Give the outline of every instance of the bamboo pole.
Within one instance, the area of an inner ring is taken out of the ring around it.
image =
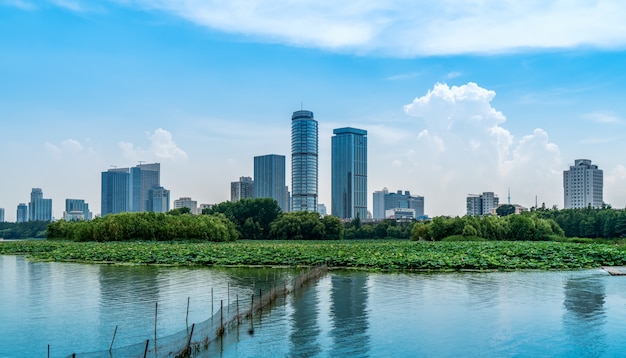
[[[109,352],[111,352],[113,344],[114,344],[114,339],[115,341],[116,334],[118,327],[116,324],[112,338],[112,340],[109,348]]]

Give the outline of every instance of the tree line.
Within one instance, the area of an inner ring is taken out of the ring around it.
[[[46,238],[46,231],[48,222],[38,221],[30,221],[32,222],[12,223],[4,222],[0,222],[0,238],[8,240],[29,239],[34,238],[41,239]]]
[[[321,217],[315,212],[282,212],[275,200],[266,199],[244,199],[234,202],[224,202],[203,210],[202,215],[191,215],[188,208],[175,209],[167,213],[126,213],[114,214],[88,221],[68,222],[62,220],[48,224],[47,237],[78,241],[181,240],[219,241],[248,240],[340,240],[363,239],[404,239],[438,241],[446,239],[469,240],[473,239],[534,241],[557,240],[567,237],[598,238],[613,238],[626,236],[626,212],[605,207],[598,209],[547,209],[543,207],[518,215],[511,215],[513,211],[503,207],[496,216],[475,217],[471,216],[455,217],[440,216],[424,222],[398,222],[389,219],[373,222],[358,218],[345,222],[334,216]]]

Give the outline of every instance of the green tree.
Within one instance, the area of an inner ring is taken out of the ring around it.
[[[234,202],[224,202],[216,205],[209,209],[204,209],[202,214],[209,214],[222,213],[234,223],[241,239],[270,239],[270,232],[271,224],[278,218],[281,213],[280,208],[275,200],[268,198],[257,198],[255,199],[244,199]]]
[[[344,226],[340,219],[334,216],[329,215],[325,215],[325,216],[321,218],[321,222],[324,226],[325,234],[325,239],[330,240],[338,240],[343,239],[344,230]]]
[[[298,212],[291,212],[282,214],[280,217],[271,224],[270,233],[270,237],[280,240],[320,240],[326,238],[325,227],[317,213],[304,211],[300,211]]]
[[[515,206],[510,204],[503,204],[505,205],[500,205],[496,210],[496,214],[500,217],[504,217],[513,214],[515,214]]]

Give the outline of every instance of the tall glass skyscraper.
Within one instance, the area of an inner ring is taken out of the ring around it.
[[[149,191],[155,187],[160,187],[160,163],[153,163],[151,164],[140,164],[131,168],[121,168],[111,169],[102,173],[101,202],[101,215],[124,212],[142,212],[149,211]]]
[[[313,112],[304,110],[293,112],[292,119],[291,135],[292,163],[292,211],[302,211],[317,212],[318,188],[318,124],[314,117]]]
[[[130,174],[128,168],[120,168],[118,169],[111,169],[105,172],[102,172],[101,183],[101,216],[130,211],[129,188],[130,185],[129,180]]]
[[[45,221],[47,222],[52,221],[52,199],[43,199],[43,193],[41,188],[33,188],[31,192],[31,200],[28,207],[29,217],[29,221]]]
[[[362,219],[367,219],[367,131],[354,128],[347,127],[333,130],[332,145],[332,184],[331,215],[344,219],[355,219],[357,216]]]
[[[18,223],[27,222],[28,220],[28,206],[24,203],[20,203],[17,207],[17,211],[16,222]]]
[[[283,212],[288,212],[289,208],[287,197],[287,188],[285,183],[286,179],[285,156],[273,154],[258,156],[254,156],[254,184],[255,198],[270,198],[276,200],[279,206]]]

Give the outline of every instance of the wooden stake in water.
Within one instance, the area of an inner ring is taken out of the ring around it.
[[[156,352],[157,336],[157,320],[158,306],[158,302],[155,302],[155,307],[154,324],[154,334],[155,346],[155,350]]]
[[[192,324],[191,331],[189,335],[187,343],[186,350],[188,353],[189,354],[191,353],[191,349],[190,346],[194,329],[195,325],[196,324]]]
[[[228,311],[229,313],[230,301],[230,284],[228,281],[227,286],[227,303]]]
[[[116,324],[114,331],[111,343],[109,348],[109,352],[111,352],[113,344],[115,339],[118,326]]]
[[[213,286],[211,289],[211,317],[213,317],[214,313],[214,308],[213,310],[214,305],[213,292]]]
[[[186,313],[186,326],[188,329],[188,315],[189,311],[190,297],[188,296],[187,306]]]
[[[148,357],[147,356],[148,349],[149,345],[149,340],[146,340],[146,343],[144,351],[144,358]]]

